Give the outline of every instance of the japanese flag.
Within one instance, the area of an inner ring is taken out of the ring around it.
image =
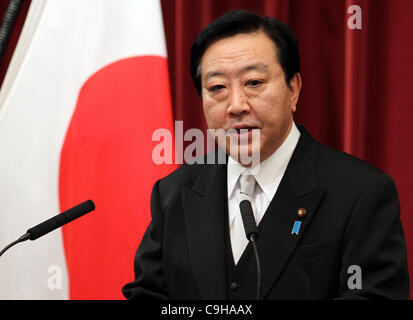
[[[0,299],[121,299],[121,286],[133,280],[133,261],[136,249],[150,220],[150,192],[155,181],[172,171],[175,167],[156,165],[152,159],[152,151],[158,142],[152,142],[152,133],[160,127],[173,131],[173,122],[163,24],[159,1],[115,0],[32,0],[24,27],[0,93],[0,248],[5,246],[25,233],[27,229],[69,208],[89,199],[94,201],[96,210],[37,240],[24,242],[6,252],[0,259]]]

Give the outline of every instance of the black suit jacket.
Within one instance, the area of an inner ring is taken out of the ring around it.
[[[410,296],[405,241],[400,218],[400,207],[397,193],[393,180],[386,174],[361,160],[316,142],[300,125],[301,136],[277,191],[258,227],[258,249],[261,261],[262,277],[261,297],[265,299],[288,299],[379,298],[406,299]],[[226,269],[225,243],[227,206],[227,184],[226,165],[195,164],[184,166],[156,183],[153,189],[151,201],[152,220],[137,251],[135,262],[135,281],[124,286],[123,293],[128,299],[139,298],[199,299],[254,299],[256,294],[256,265],[251,244],[247,246],[237,266],[238,271],[228,276]],[[361,289],[350,289],[348,284],[352,264],[361,267]],[[307,213],[303,219],[298,236],[291,231],[299,208],[305,208]],[[233,292],[230,288],[230,283],[235,281],[238,285]]]

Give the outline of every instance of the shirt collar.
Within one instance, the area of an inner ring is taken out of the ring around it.
[[[292,127],[286,139],[280,147],[268,158],[259,164],[259,170],[252,173],[261,189],[262,189],[269,201],[273,198],[279,183],[285,171],[289,161],[298,142],[300,135],[300,133],[293,121]],[[239,177],[242,173],[250,171],[229,156],[227,169],[228,183],[228,198],[230,198],[234,190]]]

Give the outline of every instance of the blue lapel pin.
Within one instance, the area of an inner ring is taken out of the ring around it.
[[[301,221],[294,221],[294,223],[291,234],[295,234],[297,235],[299,234],[299,230],[301,225]]]

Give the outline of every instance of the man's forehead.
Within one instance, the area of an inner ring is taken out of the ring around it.
[[[252,33],[240,34],[230,37],[221,39],[211,44],[205,52],[201,60],[199,72],[202,64],[204,76],[213,76],[222,75],[222,70],[218,69],[237,67],[241,72],[253,70],[265,71],[274,60],[273,59],[277,60],[276,47],[272,40],[264,33],[260,31]]]

